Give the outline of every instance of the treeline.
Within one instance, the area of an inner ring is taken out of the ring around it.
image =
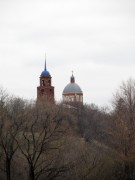
[[[135,178],[135,98],[135,80],[130,79],[126,82],[123,82],[113,97],[112,108],[102,108],[92,104],[81,106],[76,104],[75,106],[62,104],[50,104],[43,101],[37,102],[30,102],[21,98],[9,96],[1,87],[0,94],[0,180],[63,180],[134,180]]]

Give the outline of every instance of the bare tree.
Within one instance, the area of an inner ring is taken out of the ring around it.
[[[126,180],[131,180],[135,179],[134,168],[133,162],[135,157],[134,153],[135,149],[135,80],[131,79],[130,78],[127,82],[122,84],[118,92],[116,93],[113,104],[114,106],[114,112],[112,113],[112,117],[111,130],[109,131],[112,138],[112,142],[113,146],[116,150],[118,152],[119,162],[121,162],[121,168],[122,166],[121,174],[119,170],[119,176],[118,174],[116,175],[121,177],[119,178],[123,178]]]
[[[16,140],[17,143],[22,154],[25,158],[27,162],[28,166],[28,175],[30,180],[36,180],[40,178],[42,179],[42,178],[44,174],[44,179],[55,179],[55,177],[61,176],[61,175],[67,168],[68,167],[60,163],[59,154],[60,156],[60,149],[62,145],[62,139],[64,135],[65,130],[62,127],[63,116],[61,110],[56,106],[52,104],[48,104],[41,102],[41,104],[39,103],[35,106],[32,107],[28,109],[27,113],[27,117],[25,120],[21,134]]]
[[[6,101],[6,105],[2,108],[2,107],[0,108],[1,112],[0,114],[1,124],[1,129],[0,144],[3,154],[3,169],[6,173],[6,176],[7,180],[11,180],[11,166],[13,159],[14,155],[16,152],[18,148],[18,146],[15,139],[18,134],[21,127],[24,104],[22,100],[18,98],[11,98]]]

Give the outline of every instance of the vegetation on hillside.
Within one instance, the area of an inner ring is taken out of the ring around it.
[[[0,179],[3,180],[53,180],[114,180],[135,180],[135,113],[135,80],[130,79],[126,82],[123,82],[114,96],[112,104],[112,109],[104,108],[99,107],[93,104],[81,106],[76,104],[74,107],[61,104],[52,104],[42,101],[33,103],[26,100],[8,95],[1,87],[0,94]]]

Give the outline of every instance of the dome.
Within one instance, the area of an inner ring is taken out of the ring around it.
[[[48,72],[46,69],[43,71],[42,70],[41,76],[50,76],[49,70]]]
[[[74,83],[70,83],[64,88],[63,93],[63,94],[67,94],[78,93],[82,93],[82,91],[78,84]]]

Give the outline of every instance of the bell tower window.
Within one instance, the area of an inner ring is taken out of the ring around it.
[[[44,89],[42,89],[41,92],[42,96],[44,93]]]
[[[45,86],[45,82],[46,81],[42,80],[42,86]]]

